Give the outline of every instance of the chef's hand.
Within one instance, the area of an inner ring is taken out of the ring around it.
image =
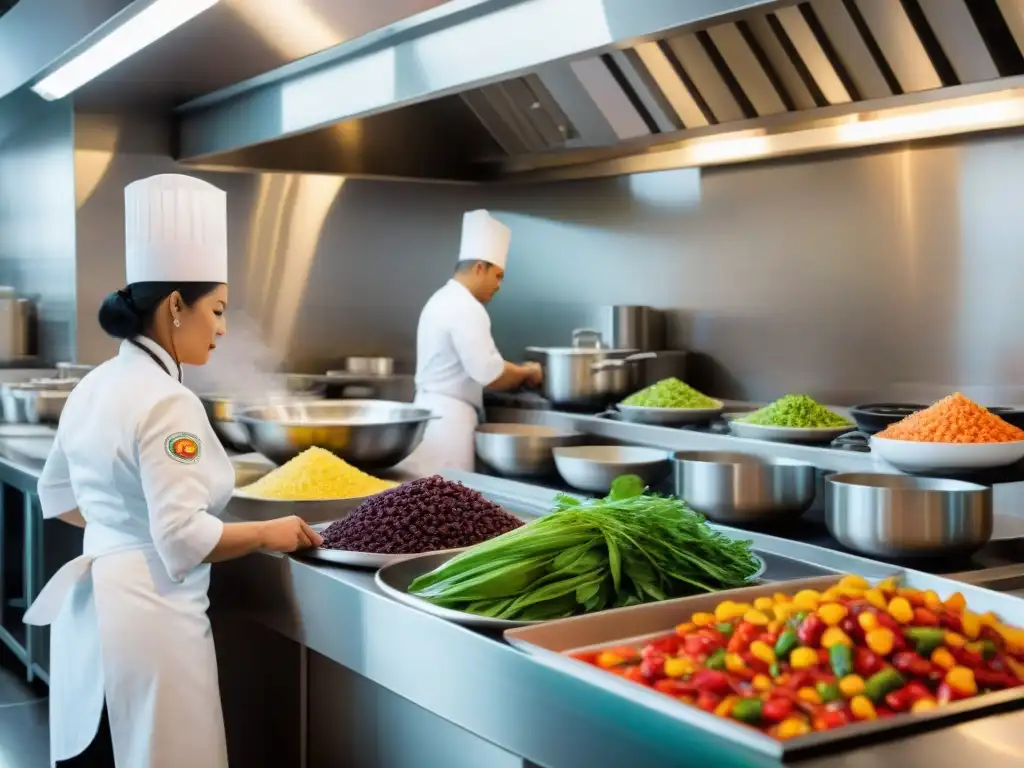
[[[529,362],[524,364],[527,373],[526,384],[530,386],[540,386],[543,381],[543,370],[540,364],[536,362]]]
[[[264,522],[261,534],[263,550],[286,553],[318,546],[323,542],[323,538],[303,520],[295,515]]]

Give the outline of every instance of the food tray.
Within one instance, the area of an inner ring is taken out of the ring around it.
[[[640,406],[627,405],[622,403],[618,404],[617,408],[625,421],[655,425],[689,425],[709,422],[716,418],[724,409],[724,404],[718,401],[718,405],[710,408],[675,408]]]
[[[247,521],[265,521],[292,515],[298,516],[311,525],[319,523],[330,522],[344,518],[372,496],[328,500],[306,501],[296,501],[261,499],[249,496],[236,489],[233,494],[227,511],[232,517]]]
[[[799,428],[768,426],[752,424],[741,421],[735,416],[727,417],[730,431],[734,436],[742,438],[765,440],[777,442],[828,443],[837,438],[856,429],[854,423],[841,427],[813,428]]]
[[[1001,443],[968,444],[936,443],[896,440],[872,436],[870,443],[872,452],[899,469],[909,472],[929,472],[988,469],[1008,466],[1024,459],[1024,441]]]
[[[640,646],[665,634],[678,624],[685,622],[696,612],[712,611],[722,599],[751,603],[756,597],[770,596],[781,587],[772,583],[735,590],[617,609],[506,631],[505,640],[543,664],[615,694],[632,705],[657,712],[773,758],[786,760],[811,753],[832,752],[914,732],[932,730],[994,713],[1024,708],[1024,688],[1006,690],[949,704],[927,712],[897,715],[883,720],[861,721],[831,731],[815,732],[782,742],[754,729],[675,700],[566,655],[620,645]],[[978,590],[947,580],[908,574],[903,582],[918,589],[937,589],[942,594],[958,590],[966,594],[969,606]],[[784,583],[784,590],[791,595],[803,589],[822,591],[837,584],[841,576],[794,580]],[[992,601],[981,601],[976,610],[987,610]],[[1004,611],[1004,618],[1014,623],[1015,612]]]
[[[462,550],[451,550],[443,552],[427,553],[422,555],[404,556],[401,561],[384,566],[376,575],[376,583],[383,592],[397,601],[428,613],[464,626],[493,630],[503,630],[545,623],[537,621],[516,621],[488,618],[437,606],[426,600],[410,594],[408,590],[409,585],[418,577],[434,570]],[[768,569],[764,559],[755,555],[760,564],[759,568],[750,578],[751,582],[758,579]]]

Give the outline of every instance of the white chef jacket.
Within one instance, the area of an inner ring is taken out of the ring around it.
[[[223,524],[215,515],[226,506],[234,485],[233,466],[214,434],[199,399],[177,381],[175,361],[157,344],[143,337],[137,340],[166,366],[166,370],[144,351],[125,341],[118,355],[85,377],[69,397],[38,488],[44,518],[52,518],[77,507],[86,521],[83,555],[67,564],[51,579],[25,616],[27,624],[52,624],[50,683],[51,761],[70,759],[86,748],[96,734],[105,699],[118,768],[172,767],[224,768],[227,758],[213,641],[207,614],[210,565],[202,563],[220,540]]]
[[[472,471],[474,464],[473,438],[483,404],[483,388],[499,377],[504,369],[504,361],[493,340],[490,318],[485,308],[465,286],[452,278],[429,299],[421,313],[417,333],[416,403],[442,417],[428,425],[423,442],[402,467],[424,475],[450,468]]]

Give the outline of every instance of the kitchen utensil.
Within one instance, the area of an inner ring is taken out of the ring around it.
[[[665,328],[664,317],[662,313],[650,307],[644,306],[614,305],[602,308],[602,336],[612,348],[634,348],[644,351],[655,351],[665,347]]]
[[[529,356],[541,362],[544,369],[543,395],[555,405],[601,408],[624,397],[638,389],[638,362],[654,357],[653,353],[640,353],[632,349],[549,348],[531,347],[526,349]]]
[[[490,468],[503,475],[518,477],[539,477],[554,474],[556,470],[552,450],[557,447],[577,445],[583,436],[578,433],[540,425],[520,424],[483,424],[477,428],[475,436],[476,455]]]
[[[620,403],[616,406],[626,421],[648,424],[669,426],[706,423],[716,418],[723,411],[724,405],[719,401],[717,406],[710,408],[666,408],[628,405]]]
[[[841,427],[811,428],[798,428],[756,425],[741,421],[742,416],[732,415],[726,418],[731,433],[736,436],[742,438],[782,442],[817,443],[827,443],[842,435],[851,431],[855,428],[853,424]]]
[[[845,547],[872,557],[931,557],[969,554],[981,548],[990,539],[993,529],[992,490],[988,487],[954,480],[910,477],[903,475],[859,473],[825,476],[826,499],[825,518],[829,532]]]
[[[693,509],[711,519],[725,524],[773,521],[798,518],[814,503],[816,489],[816,468],[811,464],[783,459],[769,459],[736,452],[677,452],[673,457],[674,493],[686,501]]]
[[[935,443],[886,439],[876,435],[871,437],[870,444],[872,452],[897,468],[909,472],[967,471],[1008,466],[1024,459],[1024,441],[974,444]]]
[[[441,607],[409,593],[408,588],[415,579],[436,569],[455,556],[456,552],[438,552],[411,556],[384,566],[375,574],[375,582],[379,589],[392,599],[427,613],[464,626],[490,630],[502,630],[528,626],[540,622],[516,621],[494,619]]]
[[[213,430],[224,447],[241,453],[250,449],[246,427],[234,420],[235,403],[231,398],[217,395],[208,394],[199,396]]]
[[[623,446],[579,446],[553,449],[554,460],[559,473],[568,484],[577,489],[599,494],[607,493],[618,476],[630,474],[638,475],[648,486],[655,485],[666,477],[670,471],[669,454],[665,450],[648,448]]]
[[[596,329],[575,329],[571,334],[573,348],[598,349],[603,349],[605,346],[601,333]]]
[[[315,400],[307,402],[297,401],[286,404],[267,405],[235,412],[235,418],[246,427],[250,443],[254,449],[276,463],[282,464],[313,445],[331,451],[354,466],[366,469],[380,469],[394,466],[409,456],[422,440],[428,422],[436,417],[429,410],[395,402],[368,400]]]
[[[21,401],[25,420],[28,424],[57,424],[64,407],[70,394],[70,390],[55,389],[51,390],[39,389],[19,389],[14,392],[15,398]]]
[[[850,413],[861,432],[872,436],[904,418],[928,407],[920,404],[882,403],[857,405],[850,409]]]
[[[10,382],[0,387],[0,407],[2,407],[4,421],[8,423],[40,423],[38,422],[29,422],[29,408],[32,408],[33,418],[39,419],[40,415],[40,410],[35,404],[29,405],[29,397],[34,393],[46,391],[56,391],[69,392],[79,383],[77,379],[34,379],[27,382],[16,383]],[[42,414],[52,413],[53,409],[58,406],[58,401],[42,406]],[[59,403],[59,410],[63,409],[63,403]]]
[[[394,359],[389,357],[347,357],[344,362],[344,373],[366,376],[375,376],[384,377],[394,375]],[[328,371],[328,375],[336,374],[337,372]]]

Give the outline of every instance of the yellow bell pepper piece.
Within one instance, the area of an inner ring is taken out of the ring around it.
[[[725,659],[725,665],[727,670],[731,672],[738,672],[743,670],[746,668],[746,664],[742,657],[737,653],[727,653]]]
[[[753,604],[755,609],[767,613],[773,612],[774,607],[774,602],[772,598],[768,597],[760,597],[755,599]]]
[[[720,717],[726,718],[729,717],[735,705],[738,701],[739,697],[735,695],[729,695],[722,700],[715,709],[714,713]]]
[[[926,590],[923,595],[926,608],[934,613],[938,613],[941,612],[944,606],[942,601],[938,594],[933,590]]]
[[[864,597],[870,605],[880,610],[887,610],[888,606],[888,601],[882,591],[876,588],[867,590],[864,594]]]
[[[890,577],[881,581],[877,584],[876,588],[888,596],[896,593],[899,587],[898,580],[894,577]]]
[[[850,709],[853,716],[859,720],[872,720],[877,718],[877,713],[874,705],[868,697],[863,695],[857,695],[850,701]]]
[[[821,593],[820,601],[823,603],[827,603],[834,602],[840,599],[841,595],[840,589],[836,586],[828,589]]]
[[[853,647],[853,642],[849,636],[841,629],[837,627],[829,627],[823,634],[821,640],[821,647],[829,649],[836,645],[845,645],[849,647]]]
[[[962,695],[968,696],[975,695],[978,691],[974,673],[971,669],[961,666],[956,666],[949,670],[945,677],[945,681],[949,686]]]
[[[944,670],[949,670],[956,666],[956,662],[955,657],[951,654],[949,650],[943,647],[938,647],[932,653],[930,659],[932,663]]]
[[[790,655],[790,665],[795,669],[803,669],[813,667],[819,663],[819,658],[818,653],[813,649],[804,647],[800,647],[793,650]]]
[[[912,704],[910,710],[913,713],[918,713],[932,710],[938,707],[936,699],[926,698],[922,698]]]
[[[716,606],[714,614],[717,622],[728,622],[742,617],[752,607],[748,604],[739,604],[728,600]]]
[[[838,684],[840,691],[846,698],[850,699],[863,693],[865,689],[865,682],[863,678],[858,675],[847,675],[839,680]]]
[[[896,639],[895,635],[891,630],[886,627],[880,627],[867,633],[865,637],[866,644],[871,651],[880,656],[887,656],[892,652]]]
[[[813,612],[817,610],[820,600],[820,594],[814,590],[800,590],[794,597],[792,603],[797,611]]]
[[[608,651],[606,651],[599,654],[596,660],[597,666],[603,669],[609,669],[623,663],[623,657]]]
[[[980,635],[982,624],[979,616],[969,611],[963,610],[961,617],[961,623],[964,635],[971,640],[976,640]]]
[[[870,588],[869,582],[861,576],[853,574],[848,574],[840,579],[839,586],[842,588],[848,588],[866,590]]]
[[[773,648],[763,641],[758,640],[751,643],[749,649],[751,654],[757,659],[770,666],[776,662],[776,656]]]
[[[755,690],[761,692],[765,692],[770,690],[773,688],[773,684],[769,676],[762,674],[756,674],[752,681],[752,685]]]
[[[864,611],[858,615],[857,621],[859,626],[866,632],[869,632],[876,629],[880,626],[877,616],[873,613],[868,611]]]
[[[966,643],[966,638],[959,634],[948,630],[945,634],[945,644],[952,648],[956,648],[963,647]]]
[[[791,717],[783,721],[778,728],[778,739],[785,740],[805,735],[810,732],[810,726],[802,719]]]
[[[743,616],[744,621],[759,627],[766,627],[770,621],[769,617],[761,611],[754,609],[749,609]]]
[[[798,689],[797,694],[798,698],[801,700],[811,704],[820,704],[822,703],[820,695],[814,688],[808,687]]]
[[[836,603],[828,603],[818,607],[817,614],[825,624],[831,627],[837,626],[849,613],[847,606]]]
[[[901,596],[893,598],[888,605],[888,612],[894,619],[902,624],[906,624],[913,620],[914,613],[911,604],[906,598]]]
[[[698,627],[706,627],[717,623],[715,615],[711,613],[703,612],[692,614],[690,621]]]
[[[962,611],[966,606],[966,600],[962,593],[956,592],[946,598],[945,603],[946,608],[953,611]]]
[[[787,604],[791,602],[790,596],[784,593],[779,592],[774,594],[773,594],[772,598],[775,603],[780,604]]]
[[[683,657],[677,658],[669,658],[665,660],[664,670],[667,677],[674,678],[680,678],[686,675],[695,673],[695,665],[690,659]]]

